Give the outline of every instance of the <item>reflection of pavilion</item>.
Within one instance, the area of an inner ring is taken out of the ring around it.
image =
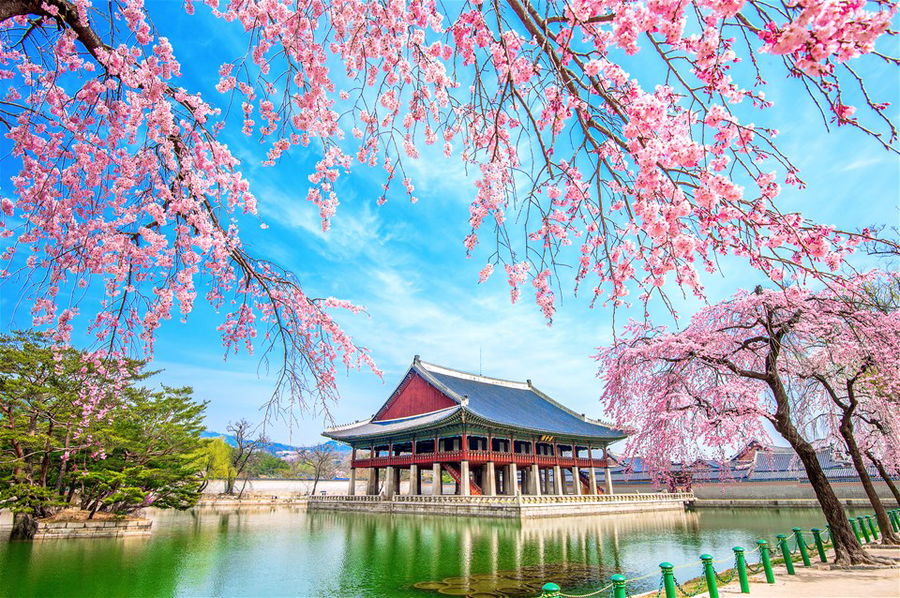
[[[402,584],[460,576],[485,575],[531,567],[542,567],[548,572],[544,581],[562,579],[553,572],[564,570],[571,564],[590,567],[593,584],[605,583],[609,575],[628,566],[643,538],[658,539],[679,530],[687,532],[699,529],[699,517],[696,512],[668,511],[649,516],[634,514],[611,517],[581,516],[515,520],[396,516],[388,518],[360,513],[321,512],[307,514],[309,525],[327,529],[342,530],[346,535],[344,546],[351,551],[343,556],[350,561],[358,560],[375,570],[385,567],[396,574]]]
[[[651,495],[614,497],[607,459],[607,444],[626,437],[624,433],[566,409],[527,382],[514,382],[466,373],[419,361],[418,355],[402,381],[372,419],[326,430],[324,435],[350,444],[353,450],[348,496],[312,497],[310,508],[355,508],[412,512],[453,512],[459,514],[509,516],[523,515],[524,504],[533,516],[564,514],[559,507],[572,512],[587,512],[597,505],[619,505],[613,511],[659,508],[658,502],[679,510],[686,497]],[[357,495],[357,475],[360,469],[369,473],[365,494]],[[452,497],[444,493],[443,475],[453,480]],[[382,499],[393,505],[389,510],[371,503]],[[401,477],[409,478],[401,497]],[[598,484],[598,471],[604,471],[603,483]],[[431,488],[423,493],[423,480]],[[544,508],[554,504],[553,513]]]

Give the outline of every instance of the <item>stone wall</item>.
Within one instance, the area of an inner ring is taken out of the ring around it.
[[[141,520],[89,521],[63,522],[64,521],[54,522],[39,521],[34,540],[55,539],[86,538],[150,536],[152,521]]]
[[[815,501],[816,497],[811,485],[806,481],[795,481],[699,483],[692,486],[692,490],[699,501],[712,500],[718,501],[729,500],[750,500],[777,501],[802,499]],[[867,501],[867,497],[860,482],[830,482],[837,496],[843,501],[854,499]],[[652,492],[650,484],[621,482],[614,486],[617,492]],[[874,483],[881,499],[893,504],[893,496],[886,483],[878,481]]]
[[[311,497],[307,507],[309,511],[324,510],[357,511],[372,513],[389,513],[510,518],[520,519],[602,514],[668,511],[683,511],[685,504],[694,500],[691,494],[673,495],[655,494],[623,494],[611,496],[543,496],[496,497],[476,496],[467,497],[453,496],[396,496],[391,499],[373,496],[321,496]]]

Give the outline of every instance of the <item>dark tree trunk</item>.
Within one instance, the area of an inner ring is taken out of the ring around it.
[[[765,358],[766,372],[762,378],[772,391],[772,396],[775,400],[775,412],[771,420],[776,429],[793,448],[801,462],[830,529],[834,552],[835,563],[842,565],[852,565],[871,564],[875,562],[860,545],[847,519],[847,514],[825,475],[814,448],[798,431],[791,418],[791,402],[778,369],[778,359],[781,353],[781,341],[790,330],[799,315],[796,314],[781,324],[775,325],[772,310],[766,310],[766,330],[769,334],[768,343],[769,351]],[[757,294],[763,290],[757,286]]]
[[[848,449],[851,459],[874,511],[880,528],[882,532],[882,544],[894,545],[900,544],[900,540],[893,532],[887,513],[870,477],[863,461],[862,456],[853,434],[853,427],[850,413],[846,413],[842,419],[839,429],[842,437]]]
[[[805,469],[808,478],[831,531],[835,553],[835,561],[840,564],[863,564],[872,562],[857,540],[848,521],[847,515],[840,501],[835,494],[817,458],[815,449],[799,434],[792,423],[775,420],[775,428],[788,442],[797,454]]]
[[[835,552],[835,563],[846,565],[871,564],[875,562],[863,549],[852,530],[845,511],[820,465],[815,450],[809,442],[804,439],[792,422],[790,400],[778,370],[778,359],[781,349],[781,340],[787,328],[783,326],[779,332],[772,329],[770,312],[767,327],[770,333],[769,352],[766,358],[766,382],[772,391],[776,406],[776,410],[772,422],[775,428],[788,442],[797,454],[805,469],[807,476],[830,528]]]
[[[10,540],[32,540],[37,530],[38,525],[32,514],[28,513],[14,513],[13,525],[10,536]]]
[[[900,506],[900,492],[893,480],[881,461],[875,457],[871,451],[866,451],[865,454],[875,466],[880,476],[890,489],[899,508]]]

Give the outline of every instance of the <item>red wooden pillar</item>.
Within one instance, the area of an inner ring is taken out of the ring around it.
[[[468,447],[468,436],[464,432],[461,436],[461,447],[462,459],[467,459]]]

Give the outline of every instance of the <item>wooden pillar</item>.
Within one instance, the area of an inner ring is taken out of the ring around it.
[[[432,486],[432,495],[438,496],[442,494],[442,468],[440,462],[434,462],[432,466],[433,473],[432,474],[433,479]]]
[[[356,468],[351,466],[350,473],[349,483],[348,488],[348,495],[355,496],[356,492]]]
[[[460,496],[470,496],[470,479],[469,462],[463,459],[460,463]]]
[[[535,496],[542,496],[541,488],[540,473],[539,467],[536,463],[531,465],[531,475],[528,477],[532,484],[532,494]]]
[[[578,466],[576,465],[572,466],[573,483],[573,495],[582,495],[582,488],[581,484],[580,471]],[[573,447],[573,455],[574,453],[574,445]]]
[[[590,494],[594,495],[598,494],[598,491],[596,477],[596,468],[592,466],[589,469],[589,477],[590,475],[589,484],[589,490]]]
[[[497,494],[496,487],[496,480],[495,463],[492,461],[488,461],[485,465],[483,477],[484,486],[483,487],[483,491],[486,496],[494,496]]]
[[[555,465],[553,469],[554,485],[554,493],[557,495],[563,495],[563,487],[562,470],[559,465]]]

